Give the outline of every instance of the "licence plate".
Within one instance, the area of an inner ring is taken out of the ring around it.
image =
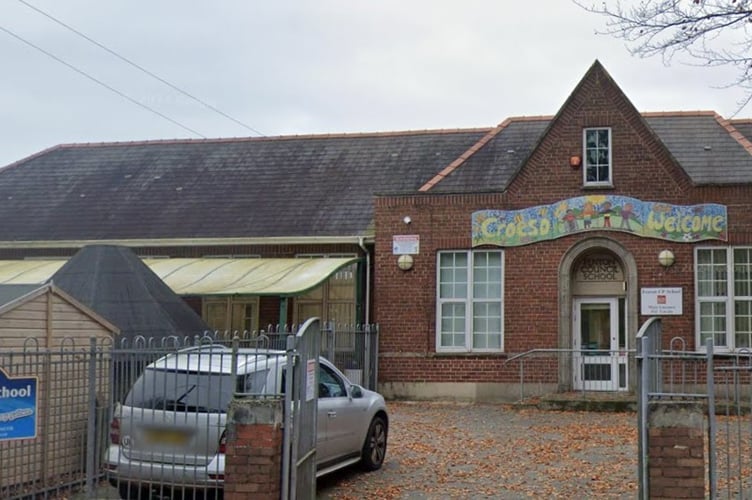
[[[145,442],[151,444],[182,445],[188,442],[188,434],[179,431],[169,430],[144,430],[144,436]]]

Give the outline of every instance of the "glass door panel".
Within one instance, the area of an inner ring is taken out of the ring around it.
[[[574,354],[573,358],[574,372],[574,385],[577,390],[612,391],[627,390],[626,371],[627,362],[624,317],[624,299],[606,298],[575,299],[573,313]]]

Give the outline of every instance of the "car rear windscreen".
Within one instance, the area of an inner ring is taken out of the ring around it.
[[[219,413],[225,413],[237,387],[236,378],[229,374],[224,374],[204,372],[193,372],[147,368],[132,387],[125,400],[125,406],[149,409],[175,411]]]

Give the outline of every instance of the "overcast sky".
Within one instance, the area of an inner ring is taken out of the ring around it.
[[[593,61],[598,58],[640,111],[714,110],[727,117],[735,112],[742,93],[735,89],[720,89],[735,76],[721,69],[697,68],[631,56],[622,42],[596,33],[606,21],[565,0],[510,1],[388,0],[300,0],[278,1],[226,0],[24,0],[262,134],[277,135],[494,126],[510,116],[555,114]],[[212,111],[132,67],[17,0],[0,0],[0,110],[0,166],[61,143],[187,138],[199,136],[127,100],[2,30],[7,30],[139,102],[207,138],[259,135]]]

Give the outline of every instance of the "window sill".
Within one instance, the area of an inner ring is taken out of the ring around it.
[[[444,351],[438,352],[432,352],[428,353],[427,357],[431,358],[438,357],[475,357],[473,358],[482,357],[499,357],[508,358],[509,354],[505,352],[501,351],[496,351],[492,352],[486,351],[473,351],[469,352],[465,351],[460,352]]]
[[[614,190],[615,188],[616,187],[612,184],[584,184],[582,187],[583,190]]]

